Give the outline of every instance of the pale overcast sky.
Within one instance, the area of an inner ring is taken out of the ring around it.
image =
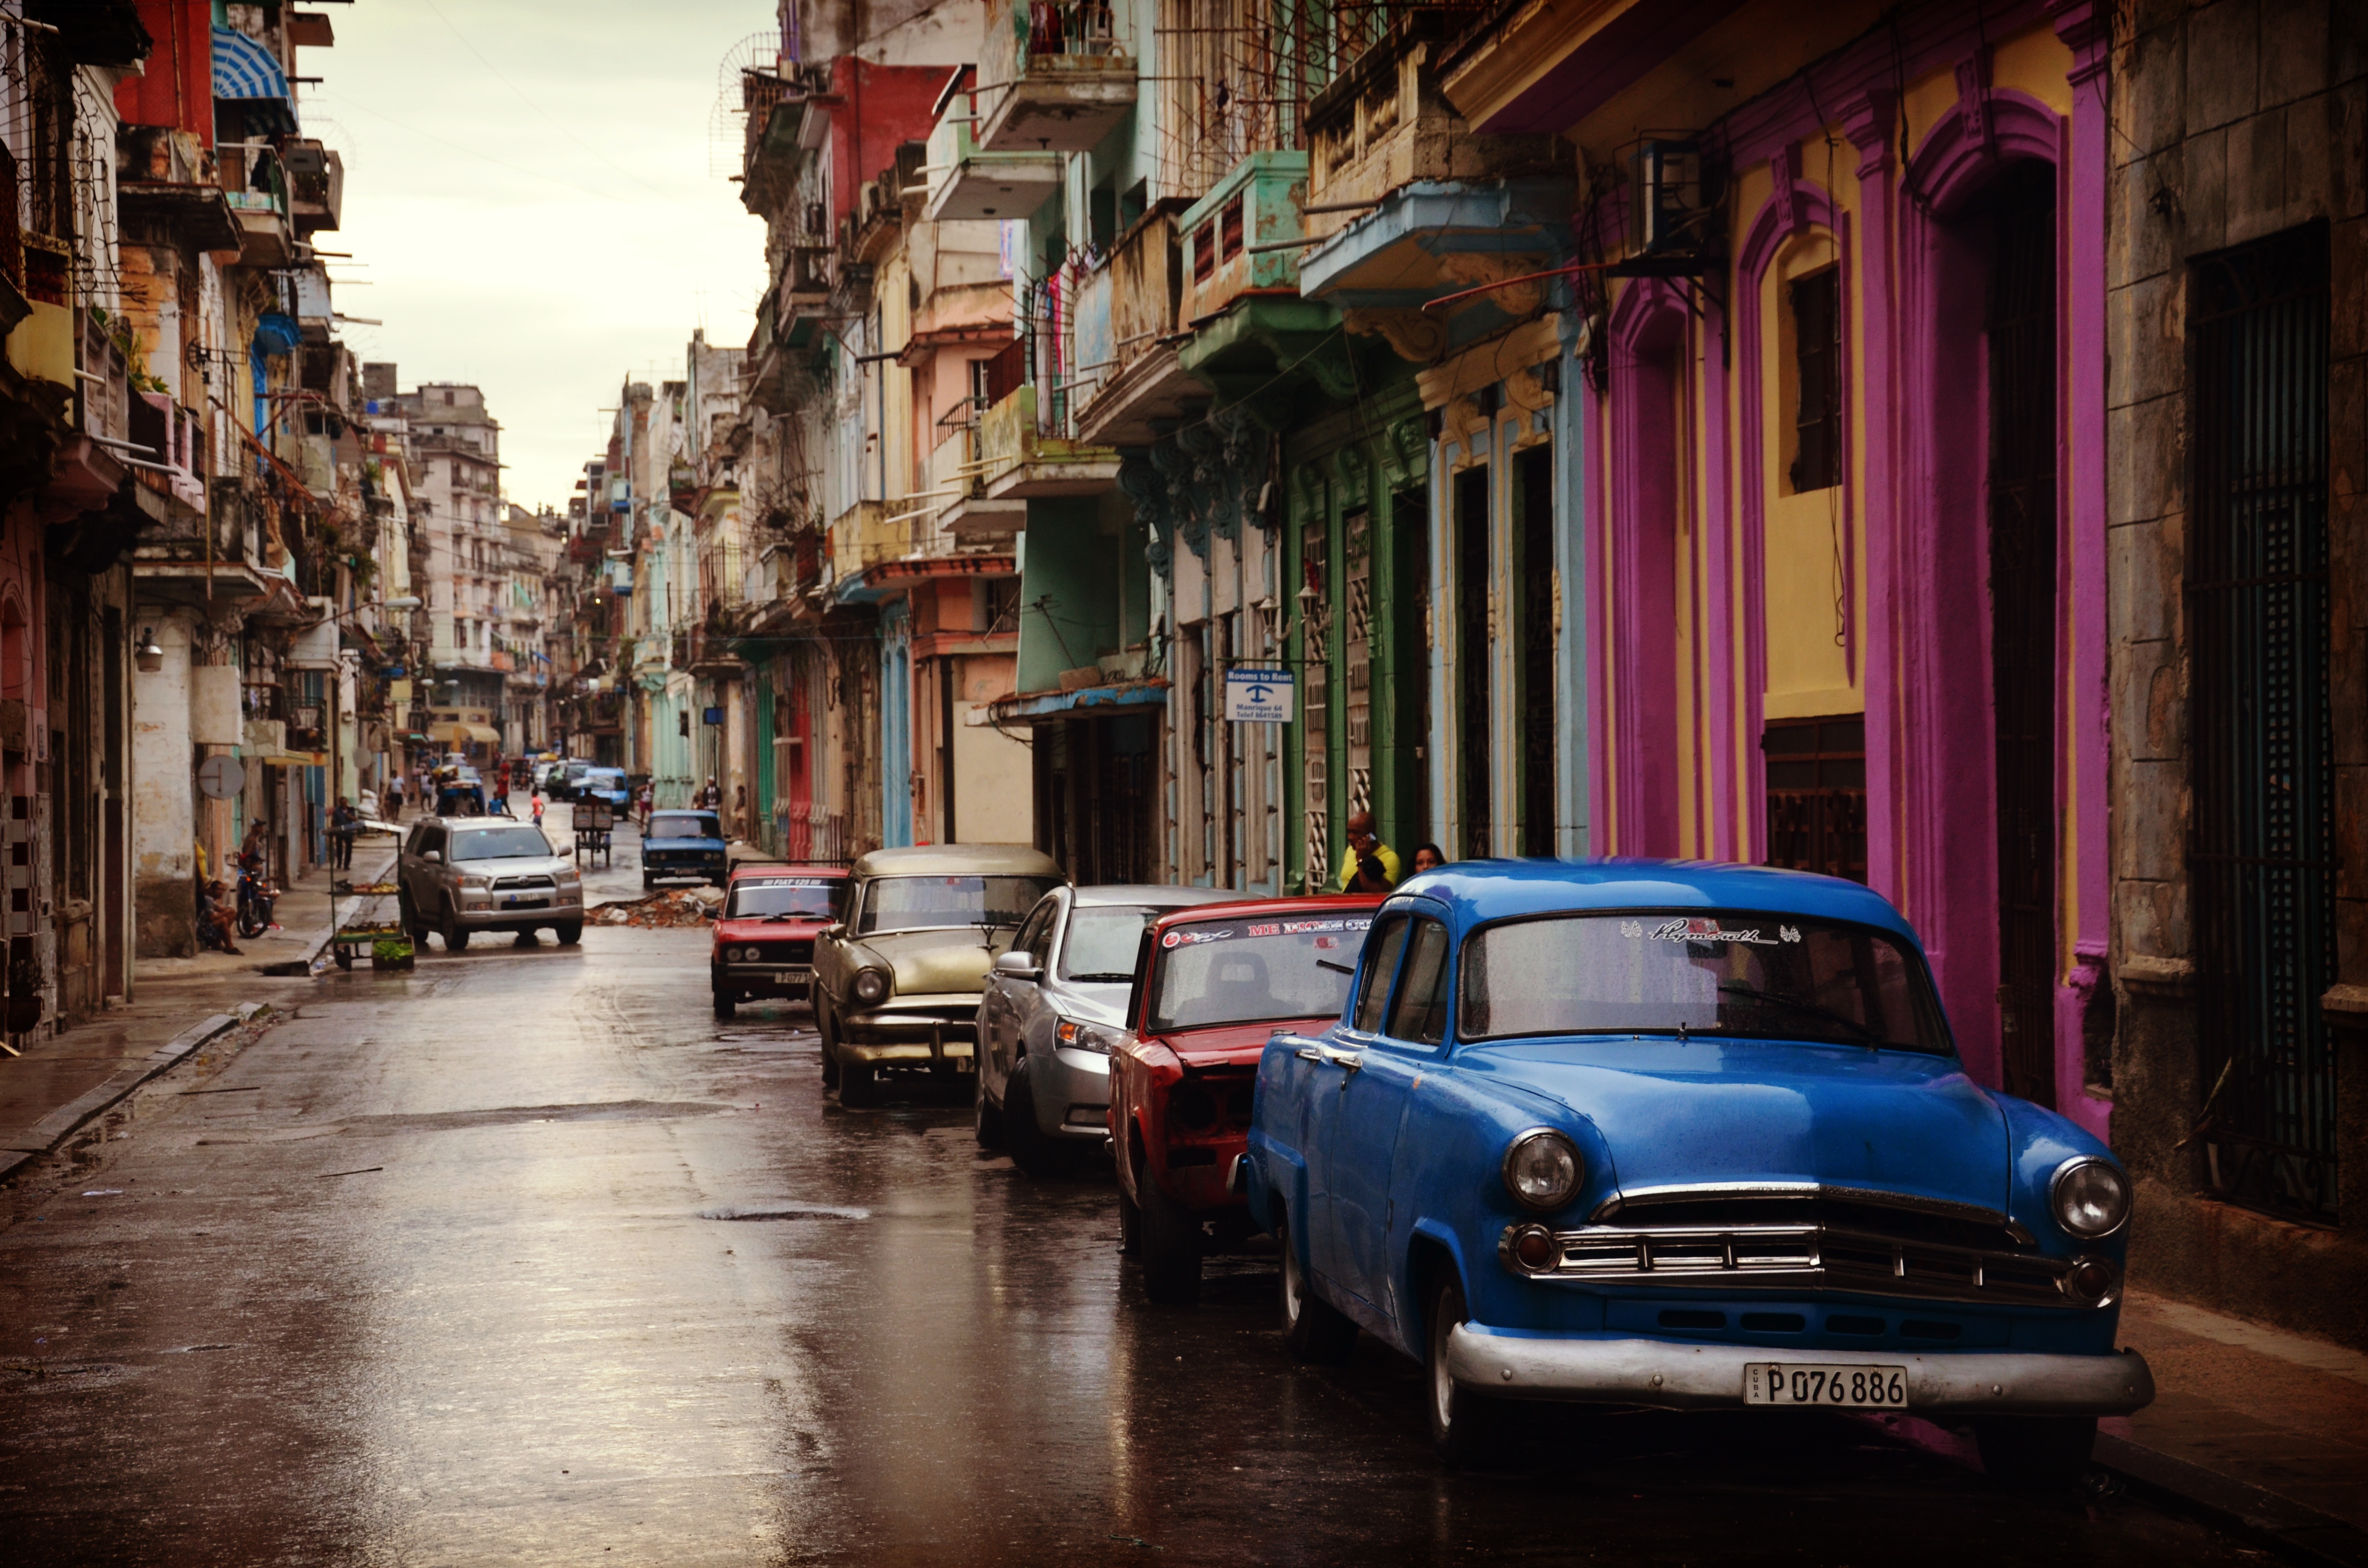
[[[320,248],[354,254],[330,265],[338,311],[383,324],[344,327],[345,339],[362,359],[396,361],[404,391],[423,381],[477,382],[501,425],[507,498],[522,505],[564,506],[583,462],[605,444],[608,415],[623,380],[679,378],[690,332],[704,324],[711,343],[745,344],[763,282],[762,226],[737,203],[736,147],[712,167],[710,130],[722,62],[745,39],[772,28],[768,0],[362,0],[323,7],[336,30],[334,49],[300,51],[299,72],[325,80],[299,89],[304,128],[340,150],[346,168],[341,231],[317,235]]]

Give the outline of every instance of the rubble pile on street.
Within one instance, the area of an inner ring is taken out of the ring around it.
[[[597,923],[646,928],[699,927],[712,920],[723,901],[722,891],[713,887],[704,886],[650,893],[638,899],[606,903],[593,906],[588,916]]]

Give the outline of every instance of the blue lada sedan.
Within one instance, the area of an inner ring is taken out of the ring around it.
[[[1317,1036],[1277,1035],[1262,1052],[1244,1179],[1255,1218],[1279,1239],[1285,1345],[1301,1359],[1339,1360],[1360,1327],[1427,1366],[1430,1434],[1447,1463],[1474,1463],[1498,1450],[1506,1400],[1552,1400],[1685,1410],[1751,1407],[1897,1411],[1972,1427],[1992,1475],[2022,1483],[2065,1479],[2087,1464],[2098,1416],[2131,1413],[2154,1397],[2144,1359],[2114,1346],[2130,1205],[2128,1178],[2102,1144],[2064,1117],[1978,1085],[1964,1074],[1915,934],[1887,901],[1858,884],[1800,873],[1691,862],[1465,862],[1411,880],[1385,903],[1367,934],[1342,1021]]]

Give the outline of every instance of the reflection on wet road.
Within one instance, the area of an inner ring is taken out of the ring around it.
[[[1258,1257],[1220,1261],[1199,1309],[1152,1310],[1119,1258],[1108,1177],[1034,1184],[973,1144],[966,1094],[850,1114],[821,1096],[816,1044],[803,1009],[751,1008],[729,1025],[709,1016],[703,933],[593,928],[581,948],[428,949],[413,976],[333,975],[256,1043],[176,1085],[256,1092],[152,1098],[98,1176],[19,1204],[0,1246],[0,1538],[19,1562],[2234,1562],[2255,1554],[2123,1496],[2075,1506],[2004,1495],[1967,1468],[1839,1418],[1541,1417],[1530,1472],[1481,1479],[1441,1474],[1427,1451],[1414,1369],[1370,1347],[1337,1372],[1288,1367],[1270,1325],[1271,1270]]]

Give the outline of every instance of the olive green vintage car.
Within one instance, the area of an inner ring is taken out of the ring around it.
[[[824,1082],[849,1107],[875,1103],[883,1069],[947,1074],[973,1070],[977,1012],[985,975],[1042,893],[1067,881],[1053,859],[1022,845],[957,845],[876,850],[855,862],[845,922],[822,930],[814,951],[813,1003],[822,1040]]]

